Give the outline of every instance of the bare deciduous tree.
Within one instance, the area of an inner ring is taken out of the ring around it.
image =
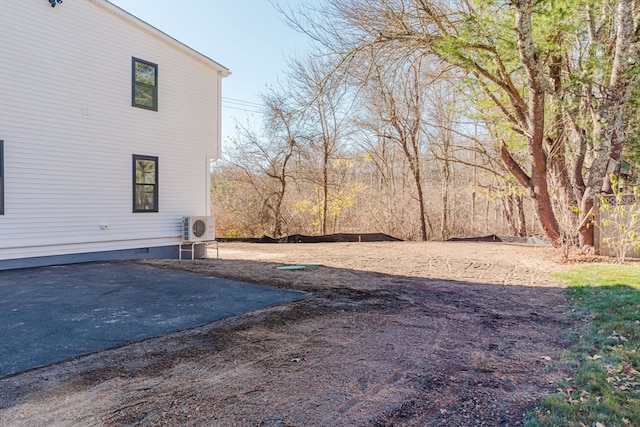
[[[331,189],[337,190],[339,183],[332,174],[332,164],[346,144],[345,140],[350,130],[349,113],[351,104],[354,100],[349,95],[348,87],[340,75],[328,72],[333,66],[320,58],[308,57],[293,63],[289,78],[292,96],[306,118],[306,132],[309,137],[304,145],[300,147],[307,157],[308,173],[305,178],[316,184],[320,189],[321,194],[319,206],[320,212],[319,225],[321,234],[327,234],[329,219],[329,207],[331,203]]]
[[[524,163],[518,160],[509,143],[502,144],[500,152],[503,164],[534,201],[539,221],[547,237],[557,245],[562,242],[562,231],[556,217],[550,185],[558,186],[570,203],[578,199],[591,200],[593,193],[603,181],[607,164],[615,165],[624,142],[624,111],[631,92],[637,84],[637,74],[631,71],[638,66],[638,4],[632,0],[604,0],[592,2],[606,10],[616,10],[615,19],[588,34],[581,31],[583,20],[594,17],[580,5],[529,0],[515,0],[511,2],[455,2],[436,0],[328,0],[329,8],[319,17],[308,13],[292,23],[308,33],[329,52],[339,57],[338,66],[366,76],[374,67],[362,66],[373,58],[393,58],[400,62],[417,54],[431,54],[457,69],[481,88],[516,134],[526,141],[527,157]],[[595,113],[592,160],[583,171],[589,131],[582,126],[585,118],[574,115],[573,127],[577,133],[568,136],[562,115],[576,113],[563,96],[574,80],[562,59],[581,57],[586,37],[593,37],[599,46],[612,46],[612,51],[594,50],[593,61],[578,64],[578,71],[591,77],[596,76],[603,90],[601,100],[587,92],[587,110]],[[562,111],[552,115],[556,120],[548,122],[549,98],[554,98]],[[567,154],[577,154],[570,180],[571,159]],[[313,22],[313,26],[305,25],[304,18]],[[598,66],[605,72],[591,73]],[[570,210],[571,206],[557,205],[561,209]],[[569,136],[578,141],[568,145]],[[608,36],[610,43],[603,43]]]
[[[233,151],[229,158],[244,174],[262,200],[262,207],[265,217],[271,218],[272,226],[271,231],[275,237],[283,236],[285,219],[283,203],[291,177],[290,173],[291,161],[298,149],[298,138],[302,138],[299,132],[300,113],[286,102],[289,98],[286,94],[273,91],[262,97],[265,105],[265,135],[261,135],[256,131],[244,127],[240,127]]]
[[[426,208],[423,178],[423,162],[424,156],[427,151],[427,140],[425,132],[425,92],[426,88],[424,84],[425,78],[422,68],[425,58],[417,57],[403,68],[399,67],[393,71],[380,65],[375,68],[370,84],[370,102],[381,124],[379,137],[384,140],[393,141],[402,151],[411,171],[416,191],[419,210],[420,233],[422,240],[427,240],[433,229]]]

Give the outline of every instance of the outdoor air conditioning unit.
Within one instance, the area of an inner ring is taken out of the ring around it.
[[[211,216],[197,216],[195,217],[183,217],[183,241],[189,242],[206,241],[211,241],[215,240],[215,217]]]

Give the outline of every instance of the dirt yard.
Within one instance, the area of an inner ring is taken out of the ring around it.
[[[511,244],[455,242],[435,243],[384,242],[380,243],[270,244],[220,243],[220,259],[192,261],[148,261],[154,265],[308,292],[309,299],[231,318],[194,329],[128,345],[0,380],[0,426],[469,426],[520,426],[525,412],[534,408],[541,397],[555,391],[555,381],[569,374],[562,371],[559,354],[567,345],[561,330],[573,322],[562,301],[560,284],[547,277],[549,272],[561,270],[549,248]],[[278,270],[276,265],[319,262],[302,270]]]

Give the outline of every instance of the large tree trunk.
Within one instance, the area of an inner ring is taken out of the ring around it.
[[[546,158],[543,147],[544,115],[544,93],[540,87],[538,90],[532,90],[530,97],[531,104],[530,109],[530,115],[532,123],[532,135],[529,139],[529,150],[532,161],[531,186],[535,205],[537,209],[537,214],[541,225],[548,239],[555,245],[560,244],[560,229],[553,208],[550,196],[548,191],[547,174],[547,165]]]
[[[560,229],[553,208],[548,189],[547,174],[547,162],[543,144],[544,138],[544,124],[545,94],[542,80],[544,77],[541,72],[533,40],[531,20],[534,2],[530,0],[516,0],[514,3],[516,7],[516,30],[519,53],[527,72],[529,91],[528,127],[526,135],[531,163],[531,174],[530,179],[507,153],[505,145],[501,151],[503,161],[509,170],[515,172],[514,165],[520,170],[513,174],[522,185],[530,190],[530,195],[533,199],[540,224],[550,242],[555,245],[560,244]]]

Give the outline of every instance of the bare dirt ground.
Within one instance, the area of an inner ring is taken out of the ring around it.
[[[456,242],[434,243],[385,242],[379,243],[265,244],[221,243],[219,259],[191,261],[148,261],[153,265],[309,292],[305,300],[246,314],[189,330],[128,345],[0,380],[0,426],[470,426],[520,426],[525,412],[534,408],[541,397],[555,391],[554,383],[566,374],[558,361],[559,353],[568,345],[561,332],[573,322],[563,305],[561,285],[547,276],[549,272],[562,269],[548,248],[510,244]],[[295,271],[277,270],[276,265],[316,262],[322,264]]]

